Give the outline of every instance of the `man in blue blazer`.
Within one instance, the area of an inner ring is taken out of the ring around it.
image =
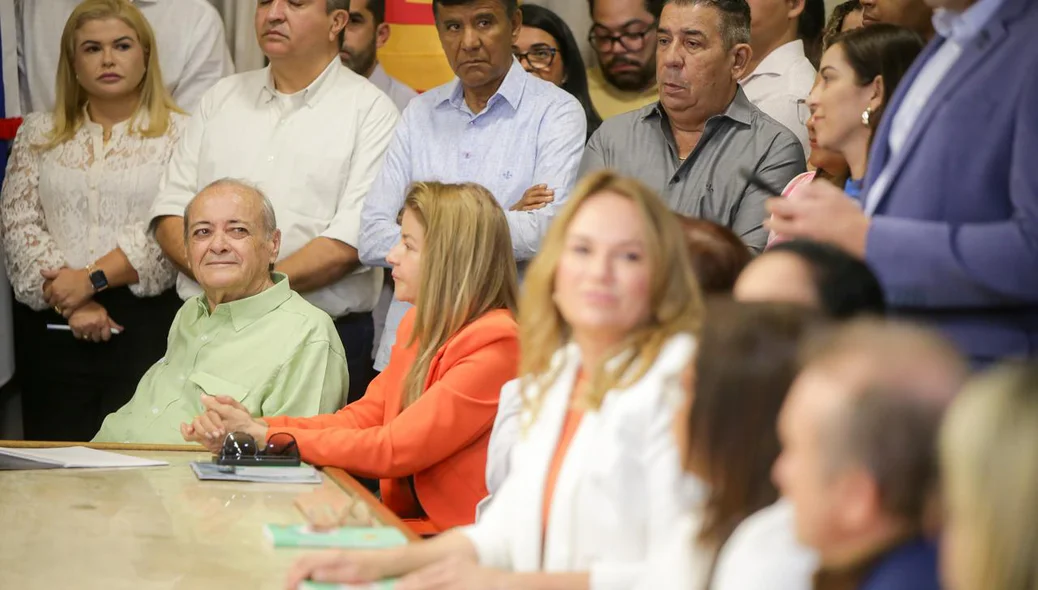
[[[881,279],[892,311],[941,326],[979,366],[1004,357],[1038,354],[1038,33],[1038,3],[1033,0],[926,0],[934,9],[935,36],[899,86],[875,135],[861,204],[823,182],[804,187],[802,201],[771,200],[769,207],[775,217],[770,226],[779,233],[834,243],[865,259]]]

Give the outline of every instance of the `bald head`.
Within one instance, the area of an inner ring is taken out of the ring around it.
[[[211,309],[220,303],[233,301],[255,295],[273,284],[272,272],[280,250],[280,233],[277,229],[273,206],[259,189],[243,181],[231,179],[221,179],[209,185],[197,194],[187,206],[184,213],[185,239],[189,265],[196,280],[205,292]]]
[[[263,230],[265,239],[271,239],[277,228],[275,211],[268,197],[256,186],[246,181],[233,178],[222,178],[210,183],[191,199],[184,210],[184,238],[187,243],[191,224],[190,215],[193,205],[202,198],[236,195],[248,202],[249,209],[258,210],[262,216],[258,224]]]

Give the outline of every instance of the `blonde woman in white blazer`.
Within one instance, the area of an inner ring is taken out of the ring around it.
[[[672,529],[685,509],[679,493],[681,470],[671,427],[676,406],[674,393],[680,373],[690,362],[703,307],[676,218],[650,189],[636,181],[605,171],[587,176],[568,201],[545,236],[540,253],[529,268],[520,305],[521,379],[506,386],[503,396],[520,399],[519,440],[511,451],[508,475],[476,525],[451,531],[431,540],[385,551],[327,553],[301,558],[291,570],[286,587],[293,588],[306,579],[324,582],[359,583],[399,577],[395,590],[468,589],[627,589],[644,576],[649,557],[673,537]]]

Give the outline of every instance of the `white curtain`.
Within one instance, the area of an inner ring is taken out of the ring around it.
[[[216,8],[223,19],[227,41],[237,72],[241,72],[263,68],[265,64],[263,55],[258,45],[255,34],[254,21],[256,2],[252,0],[209,0]]]

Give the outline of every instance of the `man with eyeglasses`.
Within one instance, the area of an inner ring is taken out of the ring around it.
[[[431,0],[438,34],[455,79],[412,100],[398,125],[379,174],[366,197],[360,220],[360,260],[367,265],[389,267],[384,258],[401,236],[397,219],[410,184],[421,181],[474,182],[488,189],[506,211],[515,257],[521,267],[537,253],[540,243],[559,207],[563,204],[576,179],[586,135],[586,116],[579,102],[566,91],[525,71],[513,54],[522,22],[517,0]],[[396,327],[410,305],[394,300],[391,304],[375,360],[375,370],[384,369],[396,337]]]
[[[654,188],[675,212],[690,217],[706,219],[730,228],[755,253],[763,250],[769,232],[762,226],[766,217],[765,204],[771,193],[764,186],[782,187],[806,169],[805,155],[798,139],[792,132],[766,115],[750,102],[737,81],[746,73],[750,58],[750,9],[746,0],[666,0],[658,27],[657,72],[661,90],[659,102],[604,122],[587,144],[580,175],[606,167],[634,177]]]
[[[598,65],[588,68],[589,91],[596,111],[605,119],[655,103],[659,99],[656,78],[656,25],[665,0],[588,0],[593,23],[588,39],[597,56]]]

